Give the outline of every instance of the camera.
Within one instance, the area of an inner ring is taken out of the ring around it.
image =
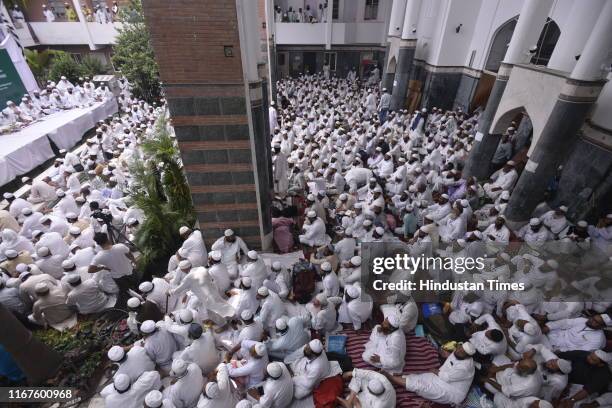
[[[100,222],[108,225],[112,224],[113,218],[112,213],[111,215],[108,211],[102,210],[97,210],[92,213],[92,217]]]

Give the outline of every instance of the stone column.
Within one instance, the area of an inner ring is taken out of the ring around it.
[[[398,54],[398,58],[392,92],[391,101],[391,110],[403,109],[406,97],[410,73],[413,63],[416,47],[417,35],[416,31],[421,4],[421,0],[408,0],[405,10],[403,25]]]
[[[546,185],[573,146],[577,133],[597,99],[605,82],[605,74],[604,67],[610,63],[609,56],[612,51],[612,2],[606,2],[595,24],[578,62],[567,80],[545,125],[538,141],[512,194],[506,212],[509,221],[518,222],[528,219],[534,209],[543,199]]]
[[[399,38],[402,32],[404,11],[406,7],[406,0],[392,0],[392,4],[388,24],[388,34],[384,42],[385,48],[385,55],[382,79],[382,88],[387,88],[390,92],[393,87],[394,82],[397,71],[397,64],[395,72],[389,72],[388,67],[390,59],[390,53],[393,47],[392,42]],[[383,12],[379,9],[379,13]]]
[[[501,138],[501,134],[493,135],[489,133],[490,128],[508,81],[513,65],[519,63],[527,63],[530,57],[529,48],[536,44],[543,26],[552,6],[553,0],[525,0],[504,60],[501,65],[484,112],[479,122],[479,130],[464,171],[465,176],[474,176],[480,179],[488,178],[490,162]]]
[[[212,0],[184,0],[179,10],[168,0],[151,0],[143,3],[144,12],[170,111],[170,118],[175,131],[198,219],[205,241],[209,245],[223,234],[224,229],[231,228],[253,248],[266,249],[271,241],[271,223],[269,213],[271,195],[270,174],[270,149],[267,113],[267,92],[263,92],[264,83],[258,77],[257,64],[261,59],[256,2],[249,0],[238,0],[223,2]]]
[[[547,66],[549,68],[570,73],[573,69],[577,61],[575,57],[580,54],[603,7],[606,0],[582,0],[572,4],[569,15],[569,20],[564,26]]]

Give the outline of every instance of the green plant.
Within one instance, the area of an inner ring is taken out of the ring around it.
[[[129,4],[120,11],[118,20],[124,24],[118,29],[119,33],[116,39],[116,43],[113,48],[114,54],[112,58],[115,66],[128,80],[132,85],[132,91],[136,97],[152,102],[160,97],[161,91],[158,68],[150,41],[142,10],[141,0],[130,0]]]
[[[143,273],[157,263],[167,263],[168,259],[180,246],[180,239],[178,235],[178,226],[186,224],[192,225],[195,219],[189,188],[179,162],[179,155],[178,150],[168,132],[165,119],[161,117],[157,122],[153,137],[143,142],[142,146],[146,159],[136,161],[130,168],[134,182],[130,190],[129,194],[134,204],[144,212],[144,220],[137,232],[135,242],[142,255],[139,261],[138,269]]]
[[[64,53],[57,53],[53,57],[49,71],[49,79],[56,82],[59,81],[62,76],[66,76],[69,81],[73,82],[77,82],[79,77],[83,75],[83,68],[70,54]]]
[[[80,63],[81,67],[82,74],[91,78],[96,75],[107,74],[110,68],[99,59],[91,55],[87,55],[82,58]]]
[[[54,56],[65,53],[63,51],[51,50],[46,50],[38,51],[25,48],[24,50],[27,63],[40,85],[45,84],[48,78],[49,69]]]

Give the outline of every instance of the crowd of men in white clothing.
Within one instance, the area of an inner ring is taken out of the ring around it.
[[[6,102],[7,107],[2,110],[0,120],[0,132],[11,132],[29,125],[47,116],[57,112],[78,108],[84,108],[89,107],[96,103],[111,99],[116,97],[106,84],[95,85],[88,77],[79,77],[77,84],[73,84],[63,75],[58,82],[48,81],[47,86],[42,90],[24,94],[19,104],[10,100]],[[126,98],[131,94],[127,82],[123,79],[119,81],[121,90],[119,102],[125,104]]]
[[[563,206],[537,214],[518,232],[507,226],[503,215],[521,166],[510,159],[483,184],[461,175],[478,127],[476,115],[438,109],[390,112],[388,90],[356,78],[340,79],[314,75],[279,81],[277,100],[269,109],[276,208],[297,207],[295,243],[291,229],[275,229],[274,238],[282,252],[301,250],[304,259],[295,265],[272,261],[251,248],[230,228],[207,249],[201,231],[193,226],[176,226],[182,241],[163,272],[149,281],[134,282],[132,247],[111,241],[109,225],[124,227],[128,236],[136,232],[145,216],[124,193],[132,181],[129,166],[137,158],[147,159],[138,145],[153,135],[154,122],[165,110],[126,97],[121,114],[100,124],[80,155],[63,151],[50,176],[33,182],[27,199],[7,193],[8,209],[0,211],[1,302],[26,324],[63,329],[75,324],[77,316],[100,313],[113,306],[128,310],[127,325],[135,340],[130,346],[112,345],[106,355],[115,368],[110,383],[99,393],[108,408],[173,407],[181,408],[320,407],[329,395],[341,407],[394,408],[402,388],[436,403],[460,406],[474,386],[480,386],[495,407],[610,406],[612,353],[605,352],[612,297],[586,301],[584,296],[550,298],[561,286],[565,260],[578,257],[590,262],[575,286],[577,293],[607,292],[612,252],[612,215],[604,216],[596,225],[568,220]],[[412,255],[481,256],[487,259],[480,278],[521,279],[528,290],[502,293],[458,292],[443,306],[441,335],[433,338],[443,344],[441,368],[425,373],[405,373],[407,336],[413,336],[418,323],[433,322],[407,291],[397,292],[380,303],[362,287],[362,245],[401,240],[410,245]],[[329,337],[346,331],[356,335],[370,336],[360,357],[370,368],[356,369],[341,351],[330,349]],[[522,242],[518,254],[502,248],[509,242]],[[347,393],[335,389],[339,381],[348,385]],[[554,249],[541,248],[551,241]]]

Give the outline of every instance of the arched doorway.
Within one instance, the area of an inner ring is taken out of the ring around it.
[[[485,70],[494,72],[498,72],[500,65],[504,58],[518,20],[518,16],[515,16],[500,26],[493,36],[490,47],[485,66]]]
[[[548,63],[553,52],[560,35],[560,29],[553,19],[548,18],[542,30],[537,43],[537,50],[530,62],[535,65],[541,65],[546,66]]]

